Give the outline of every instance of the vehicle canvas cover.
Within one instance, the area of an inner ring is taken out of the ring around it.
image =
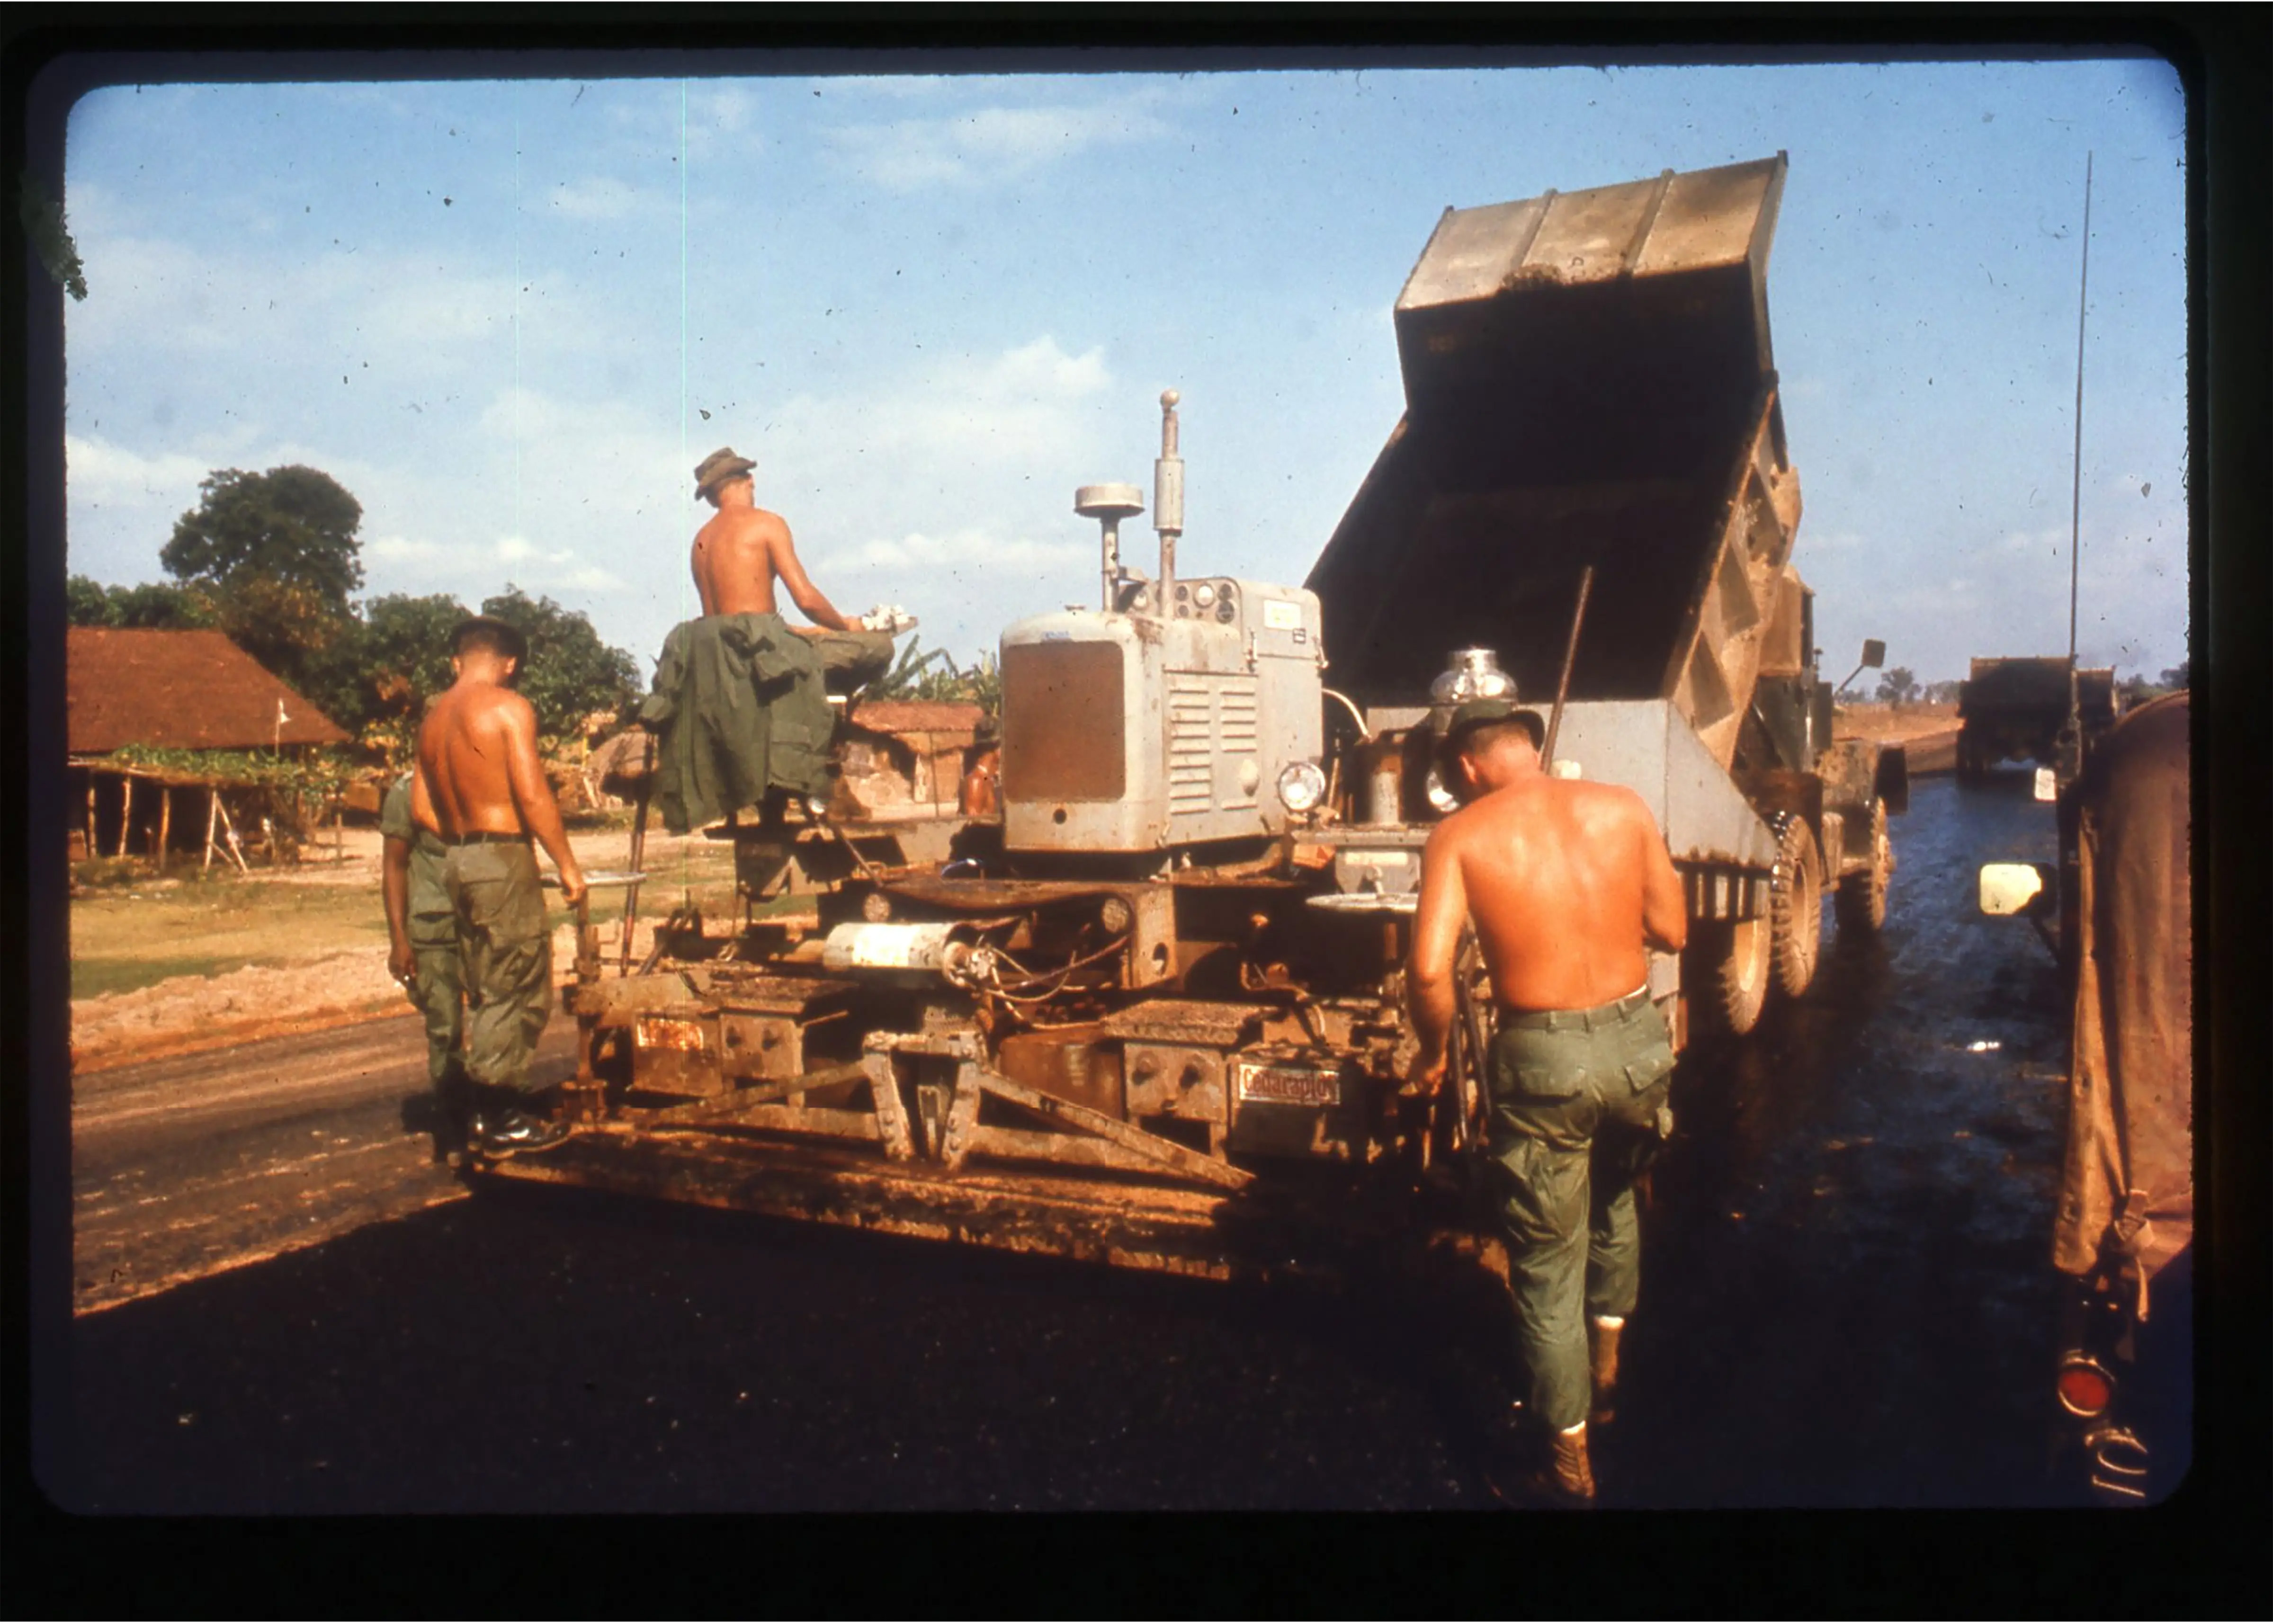
[[[2107,736],[2080,780],[2078,956],[2068,1151],[2057,1216],[2054,1261],[2071,1274],[2091,1272],[2106,1247],[2137,1258],[2141,1317],[2146,1317],[2147,1282],[2193,1239],[2189,696],[2179,692],[2141,707]]]

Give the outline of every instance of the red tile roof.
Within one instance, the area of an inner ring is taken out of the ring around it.
[[[72,754],[102,754],[131,744],[152,748],[243,749],[275,745],[324,745],[348,742],[347,733],[219,632],[74,627],[69,630],[67,661],[68,747]],[[285,720],[278,725],[280,700]]]

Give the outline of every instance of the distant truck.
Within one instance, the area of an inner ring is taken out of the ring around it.
[[[2059,738],[2068,715],[2070,661],[2063,655],[1974,658],[1960,694],[1961,729],[1955,766],[1961,781],[1977,782],[1999,762],[2019,759],[2052,766],[2059,752]],[[2112,668],[2082,668],[2075,672],[2076,697],[2084,740],[2088,743],[2112,725],[2120,711]]]

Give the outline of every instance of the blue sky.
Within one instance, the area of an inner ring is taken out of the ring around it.
[[[1163,387],[1182,390],[1188,512],[1182,567],[1300,582],[1403,409],[1390,309],[1441,211],[1789,153],[1768,290],[1788,430],[1806,504],[1794,559],[1817,593],[1819,638],[1835,680],[1869,635],[1924,680],[1962,676],[1968,656],[2064,647],[2085,153],[2094,153],[2079,641],[2087,662],[2155,673],[2187,652],[2185,99],[2166,64],[2132,60],[2031,64],[118,86],[82,99],[68,124],[65,207],[90,292],[65,310],[71,569],[115,584],[161,578],[157,553],[210,470],[305,462],[333,474],[362,502],[366,594],[452,592],[470,604],[510,581],[583,611],[645,670],[692,600],[685,546],[701,518],[690,469],[722,444],[757,460],[759,501],[785,514],[814,578],[847,613],[891,601],[919,613],[923,640],[968,659],[1014,618],[1093,596],[1095,528],[1070,512],[1076,485],[1150,480]]]

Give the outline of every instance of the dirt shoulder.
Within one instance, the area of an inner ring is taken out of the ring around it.
[[[229,964],[218,973],[167,975],[146,984],[72,999],[71,1048],[73,1070],[86,1072],[400,1014],[410,1006],[388,975],[377,831],[349,829],[336,852],[328,840],[311,848],[302,864],[221,881],[146,880],[74,901],[73,954],[95,955],[130,976],[138,959],[161,974],[184,955]],[[696,834],[675,839],[651,829],[647,839],[640,925],[630,949],[636,956],[651,945],[653,924],[691,893],[707,909],[726,905],[731,895],[731,851]],[[627,831],[573,834],[571,844],[587,872],[622,871],[629,864]],[[610,959],[620,953],[620,890],[596,891],[595,918]],[[556,984],[573,974],[574,929],[566,911],[556,907],[552,948]]]

